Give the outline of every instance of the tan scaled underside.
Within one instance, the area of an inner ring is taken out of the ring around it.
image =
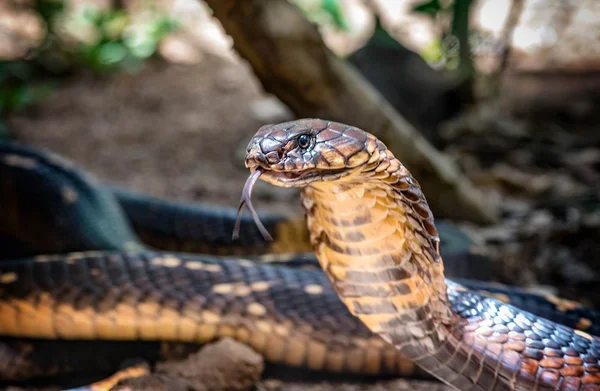
[[[363,170],[334,181],[318,182],[303,190],[303,199],[312,242],[319,261],[346,305],[367,327],[398,347],[418,342],[432,349],[439,339],[438,330],[443,330],[442,324],[449,322],[452,316],[448,302],[442,264],[437,248],[437,233],[430,222],[432,216],[419,189],[415,187],[409,172],[386,149],[374,154]],[[394,337],[388,336],[386,331],[396,329]],[[398,334],[398,324],[403,324],[401,335]]]

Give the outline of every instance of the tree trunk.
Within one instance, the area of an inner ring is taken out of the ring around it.
[[[480,192],[461,174],[456,166],[432,146],[352,67],[329,51],[323,42],[315,26],[310,23],[298,9],[286,0],[205,0],[233,40],[235,48],[241,56],[247,60],[267,91],[275,95],[292,109],[298,117],[314,117],[351,124],[372,133],[382,140],[419,180],[434,212],[438,216],[483,223],[493,222],[496,217],[495,210],[488,205]]]

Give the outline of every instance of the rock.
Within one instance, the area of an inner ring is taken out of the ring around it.
[[[450,387],[438,382],[398,379],[396,380],[391,380],[366,383],[327,382],[327,381],[317,383],[307,382],[298,382],[282,383],[269,380],[265,380],[257,385],[257,391],[357,391],[378,391],[395,390],[400,391],[404,390],[417,391],[451,391]]]
[[[264,366],[263,357],[244,344],[239,343],[228,337],[213,344],[208,345],[196,353],[192,354],[184,360],[174,360],[158,363],[154,374],[140,377],[124,379],[111,391],[157,390],[182,391],[241,391],[251,389],[260,379]]]
[[[203,390],[246,390],[250,388],[259,380],[264,367],[263,357],[255,352],[246,345],[237,342],[231,339],[227,338],[207,346],[199,352],[191,355],[185,360],[159,363],[156,368],[156,372],[185,379],[194,389]]]
[[[186,380],[163,375],[153,374],[141,377],[129,378],[122,381],[116,386],[111,389],[111,391],[134,391],[138,390],[155,391],[179,391],[198,390],[207,391],[209,388],[197,388],[189,387]]]

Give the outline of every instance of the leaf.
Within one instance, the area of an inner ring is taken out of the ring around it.
[[[112,11],[107,14],[105,19],[100,27],[102,32],[108,39],[112,40],[116,40],[122,35],[123,31],[129,24],[130,20],[128,14],[121,10],[116,11]]]
[[[435,40],[424,47],[420,52],[421,57],[429,64],[433,64],[438,63],[443,59],[444,55],[444,50],[443,45],[441,40]]]
[[[140,58],[147,58],[153,55],[157,48],[157,41],[151,39],[147,39],[149,37],[145,37],[146,39],[140,40],[134,46],[130,46],[130,50],[133,55]]]
[[[98,48],[97,57],[99,63],[103,65],[112,65],[117,63],[123,60],[127,56],[128,52],[127,48],[121,43],[116,41],[114,42],[110,42],[103,44]]]
[[[321,6],[323,10],[329,14],[332,18],[334,22],[337,27],[343,30],[347,30],[349,29],[343,12],[343,8],[339,0],[322,0],[322,4]]]
[[[176,31],[179,27],[177,20],[167,17],[160,17],[152,23],[150,29],[151,33],[150,34],[154,40],[158,42],[164,38],[167,35],[172,32]]]

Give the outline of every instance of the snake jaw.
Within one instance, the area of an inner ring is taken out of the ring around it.
[[[321,181],[325,179],[338,179],[347,174],[347,172],[337,171],[326,171],[315,169],[291,171],[276,171],[263,168],[260,160],[246,159],[246,166],[250,168],[251,174],[248,178],[243,188],[234,228],[232,235],[232,240],[238,240],[240,231],[241,219],[244,206],[248,208],[258,229],[266,241],[273,241],[273,238],[261,221],[259,216],[252,204],[251,198],[253,187],[259,178],[266,182],[282,187],[304,187],[315,181]]]
[[[296,188],[306,187],[317,182],[323,182],[336,180],[351,174],[351,171],[341,170],[330,170],[332,171],[317,169],[308,169],[301,171],[264,171],[260,178],[262,180],[266,182],[279,187]]]

